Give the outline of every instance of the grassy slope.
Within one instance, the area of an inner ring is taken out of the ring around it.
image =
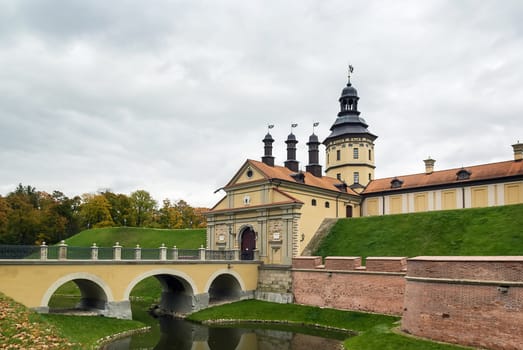
[[[125,331],[141,328],[145,325],[140,322],[125,320],[117,320],[100,317],[90,317],[38,314],[0,293],[0,349],[41,349],[56,350],[87,349],[92,348],[101,338]]]
[[[313,255],[330,256],[406,256],[410,257],[424,255],[523,255],[523,204],[497,207],[393,215],[339,220],[330,233],[321,243]]]
[[[143,248],[159,248],[163,242],[168,247],[176,246],[182,249],[196,249],[205,244],[205,229],[182,229],[176,230],[127,227],[112,227],[110,228],[104,228],[85,230],[66,240],[66,243],[71,246],[83,246],[88,247],[95,243],[101,247],[112,247],[116,242],[125,247],[134,247],[138,244]]]
[[[189,319],[201,322],[207,320],[253,320],[286,321],[295,322],[300,324],[317,325],[340,328],[358,332],[357,336],[350,337],[344,341],[345,349],[364,350],[388,349],[393,350],[401,349],[406,350],[456,350],[464,348],[456,346],[431,342],[412,338],[393,333],[392,329],[400,318],[390,316],[338,310],[291,304],[279,304],[253,300],[239,302],[210,308],[189,315]]]

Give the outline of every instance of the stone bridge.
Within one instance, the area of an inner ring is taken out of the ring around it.
[[[44,244],[37,259],[32,256],[14,259],[0,259],[0,291],[26,306],[41,312],[49,312],[49,301],[53,294],[64,284],[71,281],[77,285],[81,293],[79,308],[94,311],[104,316],[128,319],[132,318],[129,296],[134,287],[145,278],[154,277],[158,279],[162,287],[162,291],[160,307],[170,313],[184,313],[198,310],[207,307],[210,303],[224,299],[235,300],[252,298],[257,287],[259,262],[255,261],[245,261],[237,260],[238,252],[212,254],[201,247],[196,256],[178,257],[176,250],[168,260],[165,246],[157,250],[157,259],[142,260],[135,248],[132,259],[122,259],[122,250],[112,248],[112,259],[98,259],[97,250],[91,248],[89,259],[70,259],[64,244],[57,252],[56,260],[47,257],[47,248]]]

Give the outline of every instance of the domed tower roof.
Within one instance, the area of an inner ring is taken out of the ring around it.
[[[323,143],[326,144],[331,141],[340,138],[351,135],[356,136],[363,134],[374,141],[377,137],[368,131],[368,125],[365,120],[360,116],[360,112],[358,109],[358,104],[359,98],[357,90],[352,85],[350,79],[350,74],[349,75],[347,84],[343,89],[339,99],[340,105],[340,110],[334,123],[330,128],[331,134],[327,137]],[[352,66],[350,66],[350,73],[353,71]]]

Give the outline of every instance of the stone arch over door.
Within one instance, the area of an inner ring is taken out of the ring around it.
[[[240,256],[241,260],[254,260],[254,251],[256,248],[256,233],[252,226],[246,226],[240,231],[239,238]]]

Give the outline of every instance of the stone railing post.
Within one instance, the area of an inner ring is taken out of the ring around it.
[[[161,246],[159,249],[159,258],[162,262],[163,261],[167,260],[167,248],[163,242]]]
[[[59,247],[58,258],[60,260],[66,260],[67,258],[67,245],[63,239],[58,246]]]
[[[234,259],[235,261],[239,261],[240,259],[240,251],[239,249],[235,249],[233,250],[234,254]]]
[[[178,253],[178,248],[175,246],[173,246],[172,251],[172,259],[174,260],[178,260],[179,252]]]
[[[141,248],[139,244],[138,243],[134,249],[134,256],[135,260],[141,260]]]
[[[206,256],[206,250],[203,246],[202,244],[201,247],[199,249],[199,254],[200,260],[205,260]]]
[[[258,249],[254,249],[253,254],[253,260],[255,261],[259,261],[260,257],[259,255],[259,251]]]
[[[116,242],[116,243],[113,247],[113,260],[121,260],[121,252],[122,246],[118,243],[120,242]]]
[[[47,260],[48,256],[48,245],[47,247],[45,240],[40,246],[40,260]]]
[[[91,260],[98,260],[98,245],[97,247],[96,243],[92,243],[94,244],[91,247]]]

